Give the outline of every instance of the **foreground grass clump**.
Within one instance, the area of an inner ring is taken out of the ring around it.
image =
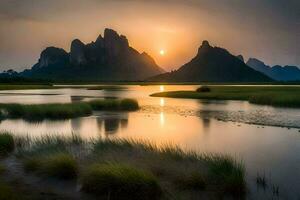
[[[15,194],[13,188],[12,188],[8,185],[4,183],[0,182],[0,200],[18,200],[18,199]]]
[[[176,179],[174,183],[179,187],[179,189],[187,190],[191,189],[196,190],[203,190],[205,189],[207,184],[205,178],[200,173],[196,172],[194,173],[193,173],[188,176],[181,176]]]
[[[240,163],[238,163],[231,158],[227,157],[213,156],[213,157],[208,158],[211,172],[214,176],[220,177],[217,180],[217,184],[220,184],[221,189],[226,193],[233,194],[231,195],[238,196],[242,196],[244,195],[246,191],[245,182],[244,175],[245,177],[245,171],[244,166]]]
[[[1,155],[5,154],[4,155],[13,151],[15,147],[14,139],[13,136],[8,133],[0,133],[0,155]]]
[[[162,192],[157,179],[152,175],[148,172],[143,171],[135,168],[123,165],[117,164],[95,164],[88,168],[82,178],[82,189],[83,191],[106,196],[110,196],[110,199],[118,199],[119,196],[125,199],[141,199],[142,196],[144,200],[145,199],[160,199]]]
[[[49,155],[42,155],[38,156],[28,157],[24,159],[24,169],[29,172],[32,171],[49,177],[53,177],[63,179],[71,179],[76,178],[78,170],[77,165],[77,163],[75,159],[71,154],[62,152],[56,152],[58,153],[53,153]]]
[[[166,145],[158,146],[152,143],[134,140],[122,139],[99,139],[83,140],[77,136],[70,137],[54,136],[45,136],[40,138],[19,138],[13,137],[16,142],[16,158],[23,166],[26,172],[35,172],[34,175],[45,177],[52,177],[60,179],[72,179],[77,178],[82,188],[82,192],[86,193],[95,194],[104,199],[140,199],[141,195],[145,199],[173,199],[179,195],[181,199],[189,199],[191,195],[200,195],[209,198],[208,194],[212,194],[223,197],[232,196],[242,198],[246,192],[245,173],[243,164],[227,156],[210,154],[201,154],[191,151],[186,151],[176,146]]]
[[[225,194],[229,194],[234,196],[243,197],[246,192],[245,171],[243,164],[234,160],[228,156],[209,154],[198,154],[194,152],[184,152],[181,148],[174,146],[168,146],[158,147],[155,145],[150,143],[130,140],[100,140],[94,143],[94,156],[108,161],[118,161],[127,163],[129,158],[131,165],[148,170],[160,177],[172,177],[166,181],[169,181],[173,185],[171,190],[184,190],[191,190],[202,191],[210,187],[216,187],[215,193]]]
[[[116,99],[106,99],[102,100],[94,100],[89,102],[89,103],[93,109],[94,110],[109,110],[126,111],[133,111],[139,109],[139,106],[137,101],[133,99],[120,99],[122,100]]]
[[[187,91],[175,91],[155,93],[150,96],[159,97],[184,98],[198,99],[219,100],[243,100],[248,101],[251,103],[266,105],[276,106],[283,107],[300,107],[300,86],[209,86],[211,92]]]
[[[69,104],[38,104],[34,105],[12,104],[2,104],[0,105],[0,109],[10,118],[23,118],[29,120],[55,119],[64,119],[71,118],[88,115],[92,113],[92,109],[91,108],[88,104],[84,103],[71,103]]]
[[[4,165],[0,164],[0,175],[1,175],[6,171],[6,167]]]

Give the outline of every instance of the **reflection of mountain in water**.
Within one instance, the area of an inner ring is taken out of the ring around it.
[[[211,119],[209,118],[202,118],[203,128],[206,130],[208,130],[210,126],[211,122]]]
[[[98,116],[97,119],[97,121],[98,127],[102,127],[98,130],[103,130],[106,136],[116,134],[120,129],[127,128],[128,124],[128,114],[126,113],[115,113],[107,114],[107,113],[102,116]],[[103,126],[104,130],[102,129]]]
[[[104,129],[104,133],[106,136],[116,134],[119,130],[123,128],[127,128],[128,122],[128,117],[126,113],[126,118],[122,118],[125,116],[123,115],[119,116],[114,116],[103,118],[97,118],[97,123],[99,127],[103,127],[102,125],[104,125]]]
[[[103,135],[107,136],[112,135],[117,133],[123,129],[126,129],[128,125],[128,113],[122,113],[110,112],[112,113],[98,112],[100,113],[96,113],[96,117],[92,117],[80,118],[72,119],[70,120],[72,129],[73,131],[78,133],[84,131],[91,131],[95,132],[99,134],[99,136]]]

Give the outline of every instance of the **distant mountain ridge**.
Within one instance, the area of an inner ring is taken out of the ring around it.
[[[78,39],[73,40],[71,44],[70,53],[66,52],[64,49],[55,47],[48,47],[44,50],[43,50],[37,63],[30,70],[25,70],[19,74],[20,76],[32,78],[60,80],[72,80],[115,81],[130,81],[143,80],[147,78],[164,72],[147,53],[140,53],[129,45],[127,38],[124,35],[120,35],[115,31],[111,29],[105,29],[103,38],[100,34],[95,42],[85,44]]]
[[[244,63],[242,55],[237,57],[229,53],[226,49],[215,47],[210,46],[209,41],[203,41],[202,45],[199,47],[197,55],[189,62],[178,69],[178,70],[152,77],[148,80],[155,81],[180,82],[268,82],[273,80],[265,75],[251,68]]]
[[[300,79],[300,70],[298,67],[294,66],[283,66],[276,65],[272,67],[271,67],[267,65],[263,62],[255,58],[249,58],[249,59],[246,64],[252,68],[263,73],[268,76],[275,80],[280,81],[299,81]]]

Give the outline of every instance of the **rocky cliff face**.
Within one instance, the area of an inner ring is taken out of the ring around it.
[[[276,65],[272,67],[271,67],[267,65],[263,62],[255,58],[251,58],[247,61],[247,65],[254,69],[263,73],[267,75],[275,80],[280,81],[299,81],[300,79],[300,70],[298,67],[294,66],[282,66]]]
[[[217,47],[212,47],[208,41],[203,41],[201,46],[199,47],[197,55],[189,62],[181,67],[176,71],[156,76],[149,79],[149,80],[158,81],[185,82],[263,82],[272,81],[269,77],[259,72],[254,70],[246,65],[242,60],[231,54],[225,49]]]
[[[249,59],[246,64],[252,68],[265,74],[268,74],[268,70],[271,68],[269,66],[265,65],[265,63],[257,59],[253,58],[249,58]]]
[[[127,39],[124,35],[120,35],[120,37],[115,31],[110,29],[106,29],[104,33],[104,46],[106,50],[108,59],[109,60],[116,58],[121,54],[127,53],[125,52],[129,50],[129,44]]]
[[[129,43],[127,39],[124,35],[120,35],[115,31],[111,29],[105,29],[103,38],[100,34],[95,42],[85,44],[78,39],[72,41],[69,53],[62,49],[54,47],[48,47],[42,52],[38,63],[33,66],[31,70],[26,70],[21,74],[24,76],[34,78],[59,79],[80,80],[78,79],[100,81],[104,80],[115,81],[125,80],[132,81],[143,80],[149,77],[162,73],[163,71],[148,54],[144,53],[141,54],[133,48],[129,46]]]
[[[74,39],[71,44],[70,57],[70,63],[73,65],[78,66],[87,64],[85,45],[79,40],[78,39]]]
[[[41,53],[40,58],[38,63],[34,68],[36,69],[50,66],[55,65],[64,65],[68,60],[68,53],[64,50],[60,48],[52,47],[48,47]]]

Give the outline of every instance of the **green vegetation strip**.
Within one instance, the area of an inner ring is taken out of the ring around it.
[[[66,119],[84,116],[87,116],[91,114],[93,110],[100,110],[123,111],[131,111],[138,110],[139,106],[137,101],[132,99],[120,99],[122,100],[114,99],[105,99],[101,100],[95,100],[87,102],[74,103],[58,104],[34,104],[30,105],[18,104],[0,104],[1,117],[4,118],[23,118],[23,119],[36,121],[46,119]]]
[[[0,90],[23,90],[40,89],[51,89],[60,88],[58,87],[52,86],[51,84],[39,85],[38,84],[34,85],[25,84],[21,85],[16,85],[12,84],[8,85],[0,84]]]
[[[25,172],[30,173],[36,176],[55,178],[59,180],[70,179],[74,179],[80,183],[81,187],[81,192],[91,194],[104,199],[117,199],[122,196],[126,199],[140,199],[141,195],[145,199],[188,199],[193,195],[199,195],[204,196],[211,194],[223,197],[227,197],[232,196],[236,198],[242,197],[246,194],[245,171],[243,164],[228,156],[212,154],[200,154],[190,151],[185,151],[178,147],[169,145],[163,146],[156,146],[155,144],[133,140],[119,139],[110,140],[104,139],[84,140],[77,136],[68,137],[54,136],[44,136],[39,138],[19,137],[15,137],[11,136],[15,145],[14,153],[12,153],[17,161],[23,164]],[[6,136],[9,133],[0,133]],[[1,145],[7,142],[0,142]]]
[[[117,85],[103,85],[101,86],[96,86],[88,87],[87,90],[105,90],[116,91],[120,91],[125,90],[128,88],[123,86]]]
[[[267,105],[283,107],[300,107],[300,87],[296,86],[206,86],[204,90],[199,88],[197,91],[175,91],[155,93],[150,96],[157,97],[185,98],[196,99],[221,100],[243,100],[248,101],[255,104]]]

